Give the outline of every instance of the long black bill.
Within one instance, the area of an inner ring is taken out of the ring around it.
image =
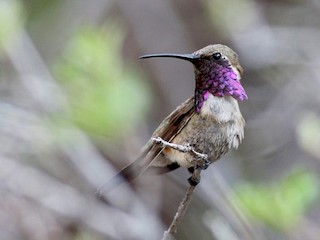
[[[152,54],[144,55],[138,58],[143,59],[148,58],[165,57],[176,58],[186,60],[192,62],[200,57],[196,56],[198,55],[192,54],[174,54],[167,53],[163,54]]]

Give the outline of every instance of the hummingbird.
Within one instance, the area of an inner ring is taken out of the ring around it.
[[[155,58],[164,57],[182,59],[192,63],[194,67],[195,81],[195,91],[193,96],[188,99],[179,106],[167,117],[162,122],[152,135],[150,139],[144,147],[140,155],[135,161],[124,168],[104,186],[100,190],[106,189],[125,181],[132,181],[143,173],[163,174],[181,167],[187,168],[191,174],[194,169],[195,156],[189,152],[184,152],[165,146],[155,143],[154,139],[158,138],[170,143],[191,147],[196,151],[207,155],[207,165],[216,161],[233,148],[237,149],[244,136],[245,121],[239,109],[238,101],[243,101],[248,99],[247,95],[240,81],[243,73],[243,69],[240,64],[238,56],[232,49],[227,46],[219,44],[213,44],[205,47],[190,54],[171,54],[173,53],[143,55],[139,59]]]

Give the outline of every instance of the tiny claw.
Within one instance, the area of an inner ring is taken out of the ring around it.
[[[205,170],[208,168],[211,163],[209,160],[204,160],[200,159],[202,160],[198,160],[196,164],[196,168],[198,169]]]
[[[197,186],[200,182],[200,175],[199,178],[196,179],[191,176],[191,177],[188,178],[188,181],[191,186]]]

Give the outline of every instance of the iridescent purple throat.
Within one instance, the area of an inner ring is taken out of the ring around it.
[[[240,101],[247,100],[248,98],[247,94],[242,86],[238,77],[236,73],[229,64],[222,65],[215,63],[207,73],[203,75],[203,74],[197,77],[196,86],[196,93],[195,97],[196,101],[196,110],[199,114],[201,108],[203,104],[208,98],[210,93],[218,97],[231,96]]]

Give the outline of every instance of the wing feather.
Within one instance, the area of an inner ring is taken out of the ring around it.
[[[109,190],[122,183],[126,180],[127,181],[132,181],[148,169],[148,168],[152,163],[159,155],[163,150],[164,148],[157,144],[156,144],[150,139],[145,146],[144,146],[140,155],[136,160],[124,168],[102,187],[100,188],[99,193],[102,193],[103,190]],[[152,135],[152,137],[160,137],[165,140],[171,142],[175,137],[186,125],[191,118],[195,113],[194,101],[194,97],[191,97],[175,109],[170,115],[166,117]]]

